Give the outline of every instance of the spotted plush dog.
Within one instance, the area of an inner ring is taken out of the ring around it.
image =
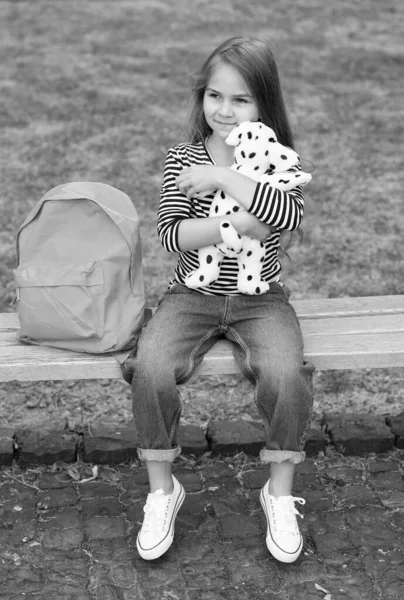
[[[299,164],[299,156],[295,151],[279,143],[273,130],[261,123],[247,121],[236,126],[226,139],[226,143],[234,147],[234,163],[231,168],[256,181],[267,182],[272,186],[284,191],[289,191],[300,185],[305,185],[312,179],[311,175],[300,170],[288,171]],[[198,250],[200,267],[186,277],[185,284],[189,287],[195,289],[208,286],[219,278],[221,264],[225,256],[237,258],[239,268],[238,281],[238,289],[241,293],[254,295],[268,291],[270,285],[260,277],[265,253],[264,243],[248,236],[240,236],[229,221],[224,220],[219,227],[223,243],[202,248]],[[240,210],[244,210],[236,200],[219,189],[212,200],[209,216],[227,215]]]

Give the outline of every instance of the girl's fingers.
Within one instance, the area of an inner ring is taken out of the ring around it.
[[[177,178],[177,186],[181,191],[185,189],[191,185],[191,182],[187,179],[179,181]]]

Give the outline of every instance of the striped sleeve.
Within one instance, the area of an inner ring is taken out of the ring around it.
[[[191,203],[187,196],[180,192],[176,185],[176,179],[182,169],[188,165],[181,158],[174,147],[168,150],[165,164],[157,223],[157,231],[163,246],[168,252],[180,252],[178,241],[178,229],[181,221],[190,217]]]
[[[257,185],[251,205],[248,211],[253,214],[260,220],[281,230],[297,230],[302,221],[304,210],[304,194],[303,189],[300,185],[290,191],[286,192],[279,190],[268,183],[260,182]],[[289,169],[290,171],[297,170],[301,170],[300,167]]]

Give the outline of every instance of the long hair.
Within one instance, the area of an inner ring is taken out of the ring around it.
[[[277,65],[272,51],[267,41],[251,37],[232,37],[221,44],[212,52],[195,75],[193,79],[189,121],[189,139],[191,143],[203,142],[212,132],[204,117],[203,104],[205,91],[211,77],[214,68],[220,61],[235,68],[243,79],[258,108],[260,119],[263,123],[273,129],[279,142],[287,147],[294,148],[294,142],[281,87]],[[282,232],[280,248],[281,255],[288,257],[287,249],[293,244],[294,232]],[[300,229],[297,234],[300,241],[303,233]]]
[[[278,71],[275,59],[268,42],[253,37],[232,37],[220,45],[211,53],[193,79],[190,116],[189,121],[189,138],[191,143],[204,141],[212,132],[206,121],[203,110],[203,103],[204,95],[214,67],[221,62],[231,65],[237,70],[244,81],[258,108],[261,121],[274,130],[280,143],[291,148],[294,146],[293,137],[282,93]]]

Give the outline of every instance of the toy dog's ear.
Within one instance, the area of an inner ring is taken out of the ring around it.
[[[241,129],[241,124],[240,124],[235,127],[234,128],[227,137],[225,141],[227,145],[234,146],[238,146],[241,141],[242,134]]]

